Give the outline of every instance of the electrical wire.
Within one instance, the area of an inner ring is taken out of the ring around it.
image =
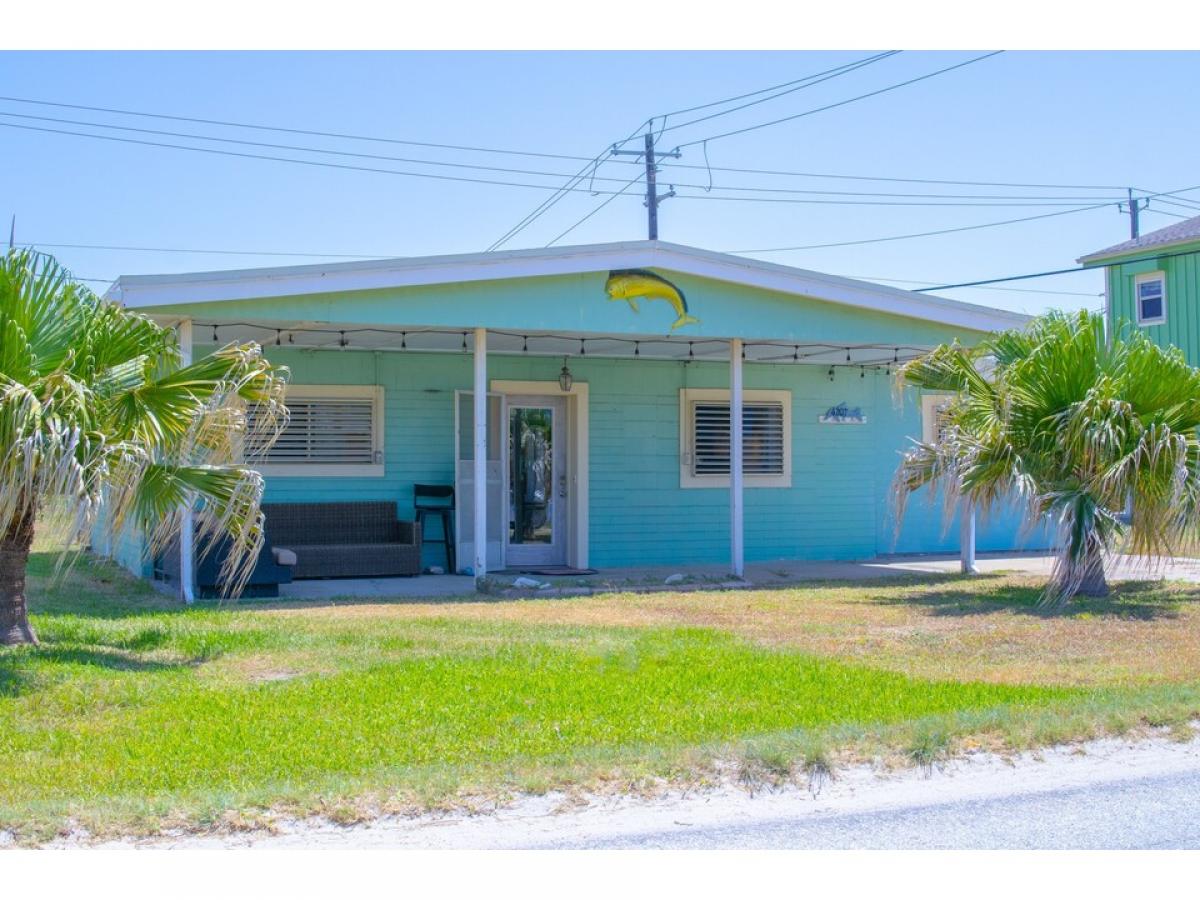
[[[366,153],[298,145],[246,140],[224,137],[111,124],[82,120],[30,115],[0,111],[0,116],[145,134],[280,150],[350,157],[354,158],[446,167],[542,177],[567,178],[570,174],[563,172],[515,168]],[[622,179],[605,177],[598,180],[611,181],[621,181]]]
[[[585,215],[555,237],[544,246],[548,248],[563,238],[593,216],[598,213],[610,203],[626,191],[636,183],[642,180],[644,175],[640,174],[633,179],[622,189],[605,200]]]
[[[747,255],[786,252],[881,243],[955,233],[996,227],[1027,222],[1099,209],[1114,205],[1110,203],[1105,203],[1023,217],[916,233],[910,233],[872,238],[783,247],[734,250],[723,251],[729,253]]]
[[[797,79],[735,96],[690,107],[674,110],[659,115],[664,119],[672,116],[681,115],[738,101],[780,89],[802,84],[818,77],[837,72],[850,66],[859,65],[881,60],[897,54],[902,51],[886,51],[875,55]]]
[[[249,129],[341,139],[384,143],[468,152],[487,153],[575,161],[587,161],[587,157],[563,154],[495,148],[491,147],[448,144],[336,132],[268,125],[113,108],[0,95],[0,101],[29,104],[113,114],[143,117],[235,128]]]
[[[447,167],[540,177],[567,178],[571,187],[592,172],[589,180],[626,183],[625,179],[596,175],[595,170],[604,160],[607,150],[593,159],[573,176],[566,173],[471,164],[345,151],[296,145],[225,138],[192,133],[140,128],[69,119],[8,113],[0,111],[0,115],[64,124],[103,128],[159,136],[208,141],[272,149],[394,162]],[[890,192],[840,191],[732,185],[703,185],[691,183],[678,183],[679,187],[708,191],[712,189],[758,193],[840,196],[989,200],[1066,200],[1073,203],[1109,199],[1098,197],[1058,197],[1019,195],[938,194],[911,194]],[[497,242],[491,249],[505,242],[507,236]]]
[[[560,193],[583,193],[616,196],[626,191],[578,187],[581,176],[573,177],[567,186],[558,186],[382,168],[312,160],[307,160],[244,152],[82,132],[5,122],[0,122],[0,127],[88,138],[113,142],[310,166],[474,184],[481,184],[551,191],[556,195]],[[866,200],[824,200],[754,196],[743,197],[705,193],[701,194],[677,194],[682,199],[697,199],[718,201],[785,202],[828,205],[941,206],[1032,206],[1067,205],[1062,201],[1005,201],[927,202],[923,200],[886,201]],[[725,190],[753,192],[766,191],[773,193],[798,193],[789,189],[772,189],[726,186]],[[288,146],[293,150],[375,158],[368,155]],[[253,143],[227,139],[202,137],[198,139]],[[707,191],[706,185],[680,185]],[[563,173],[545,173],[561,178]],[[918,197],[923,195],[896,195]]]
[[[1083,266],[996,278],[979,280],[970,282],[915,289],[918,293],[933,291],[980,286],[1007,282],[1032,279],[1079,272],[1092,271],[1098,271],[1102,268],[1101,264],[1091,266]],[[1194,256],[1200,254],[1200,250],[1192,250],[1169,253],[1156,253],[1140,257],[1119,260],[1120,265],[1188,256]]]
[[[548,197],[486,249],[490,252],[496,250],[505,244],[547,212],[563,198],[569,191],[563,190]],[[590,167],[592,171],[592,180],[596,175],[596,170],[602,161],[608,161],[614,158],[614,153],[618,145],[614,144],[595,157],[568,181],[564,188],[572,188],[579,183]],[[643,126],[639,125],[620,145],[631,139]],[[618,195],[625,192],[629,184],[622,187]],[[653,119],[643,124],[652,128]],[[640,179],[640,173],[630,184]]]
[[[926,80],[988,59],[1005,52],[1001,50],[992,52],[901,82],[895,83],[873,91],[840,101],[774,120],[679,144],[676,149],[741,134],[790,121],[846,105]]]
[[[675,115],[719,105],[754,95],[748,94],[741,97],[704,105],[663,115],[664,125],[660,133],[671,131],[734,113],[825,82],[889,58],[901,52],[897,50],[877,54],[800,80],[806,83],[791,82],[792,86],[778,92],[729,109],[713,113],[667,127],[666,120],[668,116]],[[764,93],[775,89],[769,88],[755,93]]]
[[[312,160],[298,159],[204,147],[198,147],[139,139],[55,129],[4,122],[0,122],[0,127],[4,127],[30,131],[68,135],[107,141],[181,150],[215,155],[289,163],[298,165],[410,177],[414,177],[445,181],[556,191],[561,189],[553,185],[545,185],[429,173],[415,172]],[[577,192],[610,194],[616,192],[605,190],[570,189]]]

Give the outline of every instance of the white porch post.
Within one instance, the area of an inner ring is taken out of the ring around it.
[[[978,570],[976,566],[976,523],[974,506],[964,499],[960,508],[960,559],[961,571],[965,574],[977,574]]]
[[[180,557],[179,562],[179,597],[186,604],[194,603],[194,515],[193,506],[189,502],[182,511],[179,539]],[[183,319],[178,323],[177,334],[180,351],[181,366],[191,365],[193,359],[193,324],[191,319]]]
[[[473,509],[473,546],[474,550],[473,571],[476,588],[486,575],[487,557],[487,476],[488,454],[487,415],[488,404],[487,381],[487,344],[486,329],[477,327],[474,331],[474,387],[473,392],[474,412],[473,483],[474,488]]]
[[[730,474],[730,539],[732,574],[739,579],[744,575],[743,485],[743,392],[742,365],[743,343],[741,338],[733,338],[730,342]]]

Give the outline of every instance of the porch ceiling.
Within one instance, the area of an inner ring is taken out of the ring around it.
[[[193,341],[198,345],[222,346],[232,342],[259,342],[269,351],[275,346],[314,351],[355,351],[469,353],[472,345],[471,331],[431,327],[369,327],[362,324],[265,320],[251,321],[193,320]],[[637,358],[680,361],[693,360],[728,361],[730,339],[676,335],[630,335],[577,331],[544,331],[533,329],[523,332],[488,330],[488,355],[522,355],[558,357]],[[827,366],[882,367],[912,359],[929,348],[924,346],[871,343],[804,343],[748,340],[744,342],[744,358],[747,362],[792,363]],[[173,324],[173,320],[157,316],[165,324]]]

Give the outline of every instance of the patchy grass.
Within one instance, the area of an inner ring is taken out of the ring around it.
[[[816,586],[784,590],[605,596],[516,602],[348,603],[322,607],[257,603],[184,609],[107,565],[84,559],[53,583],[50,558],[35,558],[30,585],[42,647],[0,651],[0,829],[45,836],[71,821],[95,831],[152,830],[165,825],[247,827],[268,821],[270,810],[323,814],[344,822],[386,810],[411,809],[579,784],[635,790],[661,779],[705,780],[720,761],[734,760],[741,780],[754,787],[803,777],[816,791],[847,753],[892,757],[930,766],[956,746],[1020,746],[1154,725],[1177,728],[1200,710],[1198,605],[1180,588],[1134,584],[1107,601],[1052,616],[1035,609],[1036,585],[1008,578]]]

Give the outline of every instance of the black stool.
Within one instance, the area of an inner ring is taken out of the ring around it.
[[[445,548],[448,575],[456,573],[454,538],[454,486],[445,485],[414,484],[414,506],[416,522],[421,525],[422,541],[427,544],[443,544]],[[426,516],[435,516],[441,519],[441,540],[430,539],[424,525]]]

